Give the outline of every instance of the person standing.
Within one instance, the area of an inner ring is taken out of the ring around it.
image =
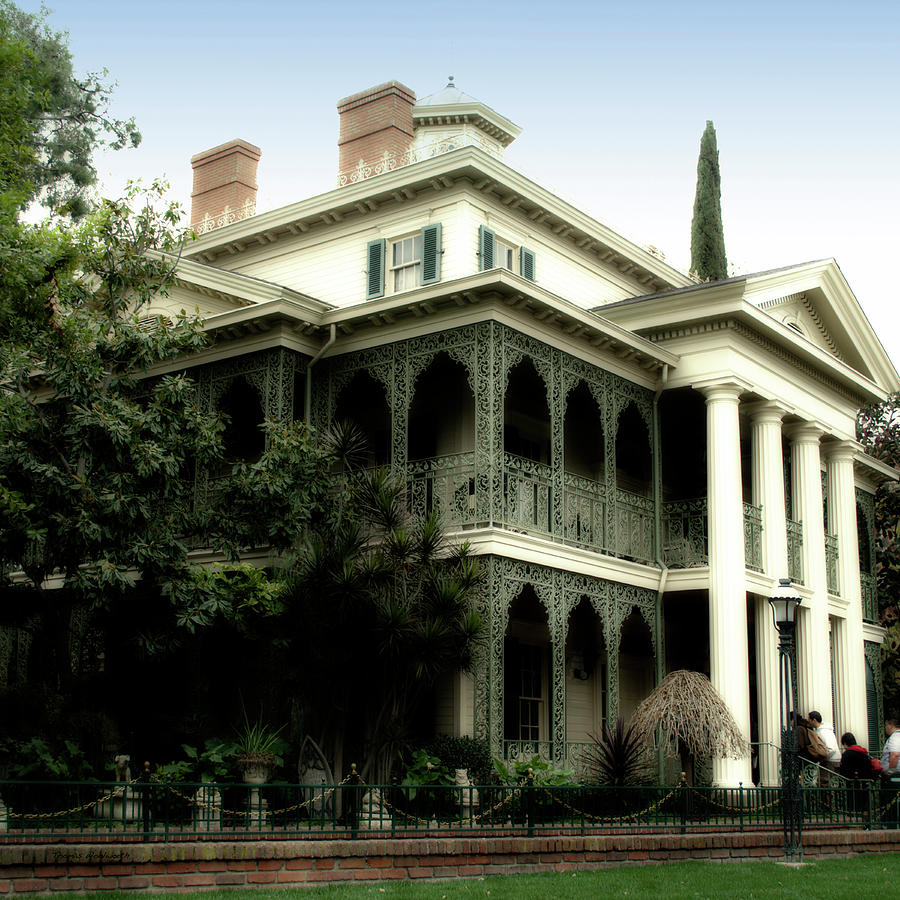
[[[885,773],[900,769],[900,724],[896,718],[888,718],[885,722],[885,730],[887,739],[884,745],[881,757],[881,764],[882,768]]]
[[[808,720],[828,750],[830,755],[820,763],[833,771],[837,771],[841,760],[841,753],[834,730],[831,726],[823,724],[822,714],[814,709],[808,713]]]

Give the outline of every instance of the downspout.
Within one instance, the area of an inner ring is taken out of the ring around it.
[[[656,597],[655,610],[657,629],[655,652],[656,660],[656,686],[663,679],[665,643],[664,636],[663,599],[669,570],[665,561],[662,543],[662,491],[659,413],[659,399],[668,381],[669,368],[667,364],[663,364],[653,398],[652,415],[653,439],[654,517],[654,533],[655,561],[660,570],[660,579]],[[665,782],[665,750],[661,741],[658,741],[657,762],[659,784]]]
[[[310,424],[312,396],[312,369],[316,363],[323,355],[336,341],[336,325],[331,323],[329,337],[312,359],[308,362],[305,375],[304,419],[308,428]]]

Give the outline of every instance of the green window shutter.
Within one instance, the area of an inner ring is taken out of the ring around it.
[[[422,230],[422,285],[435,283],[440,281],[441,257],[442,253],[441,244],[441,224],[425,226]]]
[[[535,256],[534,252],[524,247],[520,248],[520,272],[523,277],[531,281],[535,281]]]
[[[495,235],[493,231],[482,225],[479,228],[479,270],[482,271],[494,268],[494,243]]]
[[[384,238],[369,243],[367,249],[367,258],[368,264],[366,280],[366,300],[383,296],[385,288],[385,250],[386,242]]]

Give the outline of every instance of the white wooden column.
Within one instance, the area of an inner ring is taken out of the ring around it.
[[[752,503],[762,508],[762,552],[764,573],[770,577],[773,592],[781,577],[788,577],[787,539],[781,423],[786,411],[776,403],[767,401],[747,406],[751,416]],[[760,773],[762,785],[774,785],[780,783],[778,747],[781,741],[778,638],[768,597],[757,595],[752,599],[756,639],[757,706]]]
[[[828,505],[831,531],[836,532],[838,541],[838,583],[842,605],[846,605],[844,619],[837,620],[833,642],[836,661],[835,705],[837,721],[835,725],[839,738],[841,732],[850,731],[857,735],[867,734],[867,710],[865,680],[865,666],[855,487],[853,467],[853,457],[859,445],[853,441],[840,441],[826,445],[825,454],[827,471]]]
[[[803,542],[801,552],[804,585],[812,591],[812,598],[806,598],[798,612],[797,640],[799,712],[803,715],[815,708],[824,715],[832,709],[827,577],[824,535],[824,506],[822,492],[820,446],[823,430],[810,422],[788,426],[786,432],[791,440],[792,477],[794,517],[802,522]]]
[[[706,398],[707,414],[707,486],[709,551],[709,624],[710,674],[712,684],[726,702],[746,740],[750,737],[748,647],[745,582],[745,565],[739,417],[739,396],[743,389],[738,383],[698,386]],[[713,760],[713,783],[717,786],[749,785],[751,781],[750,756],[740,760]]]

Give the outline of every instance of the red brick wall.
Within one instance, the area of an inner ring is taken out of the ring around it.
[[[263,884],[302,884],[341,881],[369,881],[467,877],[487,875],[594,869],[613,864],[659,863],[684,859],[721,860],[783,857],[783,836],[780,831],[731,834],[655,835],[389,839],[374,838],[336,841],[180,842],[148,844],[14,844],[0,845],[0,894],[58,891],[180,889]],[[811,831],[804,834],[804,856],[816,857],[900,851],[900,831]]]
[[[415,93],[395,80],[345,98],[337,103],[340,118],[339,153],[339,173],[345,173],[356,167],[361,159],[367,165],[371,165],[381,159],[385,151],[392,155],[401,154],[409,148],[414,133],[412,112],[415,101]]]
[[[193,183],[191,221],[192,226],[203,220],[206,214],[214,217],[220,214],[228,207],[233,210],[239,209],[249,199],[255,202],[257,191],[257,166],[262,153],[259,148],[240,139],[236,139],[219,146],[195,155],[190,159],[193,170]]]

